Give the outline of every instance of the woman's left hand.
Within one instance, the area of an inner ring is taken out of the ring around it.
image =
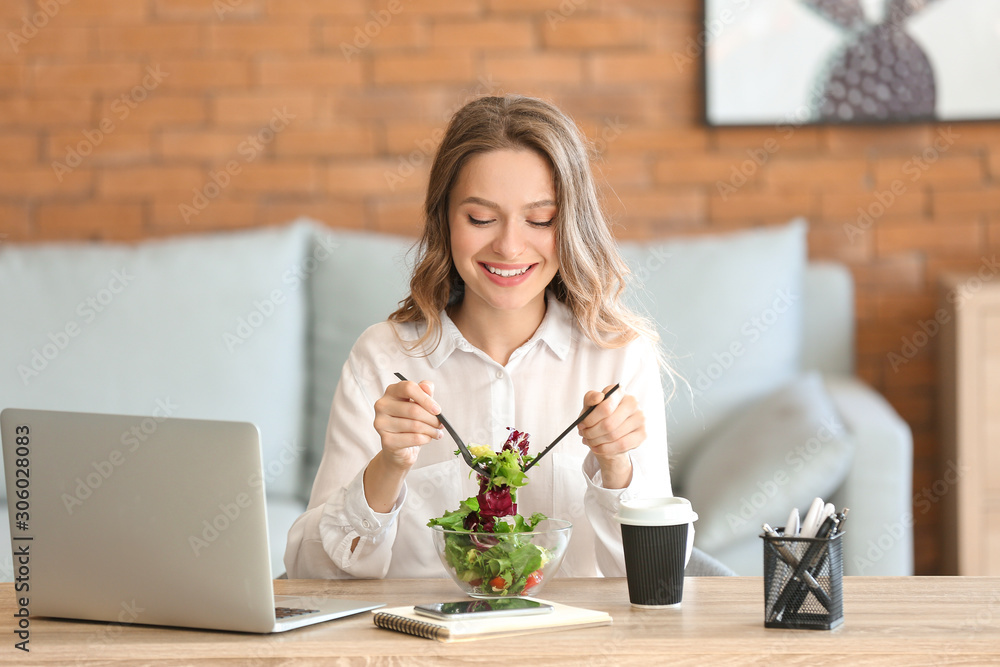
[[[584,444],[591,449],[598,461],[602,472],[602,480],[604,488],[625,488],[631,482],[632,466],[628,452],[642,444],[646,438],[645,418],[634,395],[624,395],[613,410],[610,400],[604,402],[604,396],[614,385],[610,385],[602,391],[588,391],[584,397],[584,410],[593,405],[598,405],[587,418],[577,426]]]

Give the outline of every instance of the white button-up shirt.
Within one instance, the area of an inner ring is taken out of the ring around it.
[[[534,334],[503,366],[469,343],[443,312],[441,344],[425,356],[406,351],[392,331],[395,326],[405,341],[418,338],[418,326],[381,323],[369,328],[356,342],[345,365],[333,401],[324,452],[307,510],[290,528],[284,563],[290,578],[445,577],[427,522],[459,507],[460,501],[477,494],[478,486],[449,435],[423,446],[392,509],[385,514],[372,511],[364,497],[363,471],[382,446],[373,425],[374,404],[399,373],[414,381],[432,381],[435,401],[466,444],[487,444],[498,450],[508,438],[508,426],[530,434],[530,455],[540,452],[580,414],[584,393],[619,382],[622,388],[608,399],[616,404],[625,393],[635,396],[645,416],[646,441],[630,453],[634,473],[627,489],[603,489],[599,465],[574,429],[530,471],[528,484],[517,490],[518,513],[527,516],[537,512],[573,523],[572,537],[560,571],[562,576],[625,576],[620,529],[613,517],[621,500],[635,497],[672,495],[667,453],[664,401],[654,345],[641,338],[620,349],[599,348],[579,331],[568,308],[549,295],[546,315]],[[360,542],[352,553],[351,544],[358,537]]]

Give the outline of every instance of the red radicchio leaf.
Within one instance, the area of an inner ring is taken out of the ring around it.
[[[489,490],[489,478],[481,474],[477,476],[480,488],[477,498],[479,505],[479,511],[469,513],[465,518],[463,524],[467,530],[479,532],[493,532],[495,524],[497,518],[516,515],[517,511],[517,504],[513,502],[509,485],[502,485]],[[528,434],[509,427],[510,434],[502,450],[518,450],[522,459],[527,456],[529,445],[529,439]]]
[[[519,451],[522,459],[527,456],[529,447],[529,437],[527,433],[508,427],[511,432],[506,442],[503,447],[504,450],[514,449],[516,446]]]
[[[516,511],[516,503],[513,502],[509,486],[504,485],[495,488],[480,492],[477,497],[479,504],[479,509],[480,515],[488,515],[499,517],[513,515]]]

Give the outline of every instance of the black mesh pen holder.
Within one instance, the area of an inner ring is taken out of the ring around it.
[[[765,628],[777,628],[831,630],[843,623],[843,566],[841,532],[827,538],[777,537],[762,535],[764,550]],[[784,529],[778,529],[779,536]]]

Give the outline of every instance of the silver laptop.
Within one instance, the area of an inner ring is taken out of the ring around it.
[[[378,608],[380,603],[324,597],[299,598],[273,595],[259,430],[251,423],[11,409],[5,409],[0,418],[15,578],[27,585],[17,594],[28,598],[31,616],[40,616],[263,633],[278,632]]]

